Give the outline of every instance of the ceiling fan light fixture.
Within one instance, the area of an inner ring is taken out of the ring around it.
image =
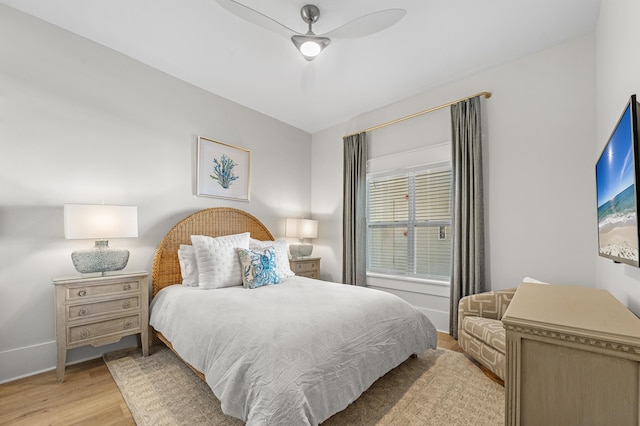
[[[320,45],[313,41],[307,41],[302,43],[300,47],[300,51],[304,56],[313,57],[317,56],[320,52],[321,52],[322,48]]]
[[[311,61],[321,53],[330,43],[332,38],[352,38],[363,37],[383,30],[393,25],[401,19],[406,13],[406,9],[389,9],[381,10],[364,15],[350,21],[320,36],[316,35],[312,30],[313,24],[317,22],[320,16],[320,11],[318,7],[312,4],[305,4],[300,11],[301,18],[308,26],[308,33],[302,34],[237,0],[216,0],[221,6],[240,17],[277,33],[290,37],[296,47],[307,61]]]
[[[312,33],[308,33],[304,35],[295,35],[291,37],[293,43],[307,61],[312,61],[325,48],[330,44],[331,40],[326,37],[319,37]]]

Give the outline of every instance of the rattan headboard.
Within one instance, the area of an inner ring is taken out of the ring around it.
[[[274,240],[273,236],[266,226],[249,213],[233,208],[210,208],[196,212],[177,223],[166,235],[160,243],[156,251],[152,268],[152,292],[153,296],[164,287],[182,282],[182,280],[177,252],[180,244],[191,244],[190,235],[205,235],[214,237],[247,232],[251,232],[251,237],[260,240]]]

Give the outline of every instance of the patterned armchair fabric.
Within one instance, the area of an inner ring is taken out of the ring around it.
[[[458,343],[463,350],[503,380],[505,375],[505,364],[506,342],[505,331],[501,319],[517,289],[509,289],[486,292],[464,297],[459,301],[458,318]]]

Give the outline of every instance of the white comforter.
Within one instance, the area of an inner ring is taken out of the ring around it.
[[[436,330],[425,316],[400,298],[385,292],[359,287],[330,283],[293,276],[280,284],[250,290],[239,287],[211,290],[200,290],[179,285],[167,287],[157,294],[151,305],[150,324],[170,341],[183,359],[205,374],[206,381],[220,401],[223,412],[246,421],[248,425],[316,425],[345,408],[375,381],[413,354],[418,354],[436,346]]]

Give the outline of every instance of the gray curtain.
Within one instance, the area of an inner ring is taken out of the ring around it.
[[[452,130],[453,207],[453,249],[450,306],[450,336],[458,337],[458,306],[460,298],[485,291],[485,269],[482,160],[481,138],[481,101],[479,96],[454,104],[451,108]]]
[[[346,284],[365,286],[366,282],[366,170],[367,152],[366,133],[359,134],[344,137],[344,165],[343,170],[344,174],[343,189],[343,268],[342,281]]]

